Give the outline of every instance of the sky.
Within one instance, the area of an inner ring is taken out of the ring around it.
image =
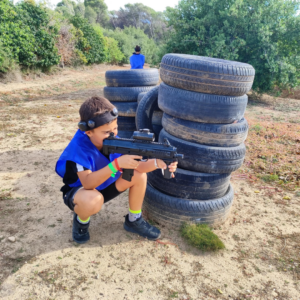
[[[108,10],[117,10],[121,7],[124,7],[125,4],[132,3],[141,3],[155,10],[156,11],[161,11],[161,12],[165,10],[167,6],[174,7],[177,5],[179,0],[104,0],[108,7]],[[48,0],[51,4],[55,5],[62,0]]]

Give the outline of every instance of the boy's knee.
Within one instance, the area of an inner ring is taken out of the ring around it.
[[[94,192],[89,194],[88,199],[86,199],[85,204],[86,202],[86,207],[88,211],[90,214],[94,214],[101,210],[104,200],[102,195],[99,192],[95,191]]]
[[[92,206],[93,210],[98,211],[101,209],[104,201],[103,196],[100,194],[97,195],[97,196],[92,199],[91,208]]]
[[[136,181],[137,182],[147,182],[147,174],[145,173],[141,173],[135,170],[134,171],[134,178]]]

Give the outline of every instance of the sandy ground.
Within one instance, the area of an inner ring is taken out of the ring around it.
[[[0,108],[0,290],[0,300],[25,299],[195,299],[299,299],[300,259],[299,198],[294,193],[281,190],[272,192],[264,182],[253,184],[238,173],[233,175],[232,181],[235,191],[235,200],[229,220],[213,231],[225,242],[226,249],[217,253],[204,253],[187,245],[178,232],[160,225],[164,237],[158,242],[149,242],[123,230],[123,216],[128,212],[127,193],[107,203],[99,213],[91,218],[91,239],[88,244],[79,246],[71,241],[72,214],[64,204],[59,190],[63,181],[54,173],[55,164],[60,154],[75,133],[78,120],[78,109],[85,96],[91,93],[101,94],[104,83],[104,71],[76,71],[76,79],[91,80],[97,76],[102,77],[103,84],[91,90],[63,91],[64,97],[57,95],[44,100],[3,102]],[[274,113],[269,106],[250,105],[246,114],[256,118]],[[75,78],[70,75],[65,85]],[[8,237],[15,237],[15,242],[9,242]],[[295,112],[292,108],[290,112],[295,119]],[[41,87],[35,80],[32,85]]]

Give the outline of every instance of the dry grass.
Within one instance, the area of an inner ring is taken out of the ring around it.
[[[300,188],[300,124],[295,122],[291,123],[288,114],[284,117],[255,115],[247,115],[249,126],[249,134],[246,142],[247,152],[244,166],[239,172],[250,174],[252,180],[256,181],[259,179],[265,182],[272,183],[276,186],[292,191],[295,191]]]

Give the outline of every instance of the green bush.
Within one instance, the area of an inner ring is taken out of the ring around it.
[[[124,58],[124,54],[121,51],[118,46],[118,42],[114,39],[109,37],[105,37],[106,42],[107,46],[107,53],[106,62],[113,64],[117,64],[121,62]]]
[[[296,16],[299,9],[299,1],[272,0],[268,1],[254,0],[243,1],[239,0],[181,0],[176,8],[167,7],[168,26],[174,30],[166,48],[168,52],[182,53],[220,58],[245,62],[254,66],[256,73],[253,88],[259,92],[267,92],[272,90],[276,85],[279,89],[292,88],[300,84],[300,15]]]
[[[60,58],[55,47],[55,40],[57,31],[49,25],[49,17],[45,8],[36,5],[32,2],[27,1],[19,3],[15,6],[9,0],[4,0],[0,2],[0,42],[10,61],[14,61],[22,66],[33,68],[39,68],[46,70],[58,63]],[[5,69],[2,65],[2,72]]]
[[[123,30],[118,28],[114,30],[104,30],[104,35],[108,37],[114,38],[118,43],[118,45],[122,52],[124,56],[122,63],[129,63],[129,59],[133,52],[136,45],[140,45],[142,49],[142,54],[144,54],[146,63],[153,63],[157,61],[158,51],[158,47],[155,42],[151,39],[140,29],[131,26],[129,27],[125,27]]]
[[[6,0],[0,2],[0,41],[2,45],[3,52],[7,54],[7,59],[15,61],[16,63],[20,63],[26,66],[31,66],[34,61],[34,44],[35,42],[33,34],[30,32],[30,28],[22,23],[14,6],[10,1]]]
[[[224,249],[225,247],[223,243],[218,237],[217,235],[213,233],[209,226],[205,224],[194,224],[192,225],[184,224],[181,229],[181,235],[186,239],[188,243],[197,248],[203,251],[215,251],[220,249]]]
[[[16,6],[19,11],[19,18],[23,21],[21,22],[29,27],[31,32],[34,36],[35,42],[35,54],[34,67],[40,68],[43,70],[48,70],[51,66],[59,64],[60,59],[57,49],[55,46],[55,40],[58,34],[58,30],[54,27],[49,25],[50,19],[46,9],[44,7],[31,4],[27,2],[23,2]]]
[[[5,50],[2,44],[0,42],[0,73],[5,73],[10,70],[14,67],[14,62],[13,60],[8,54]]]
[[[105,61],[107,50],[106,45],[102,31],[100,28],[95,28],[85,19],[79,16],[75,16],[70,19],[70,21],[73,25],[83,33],[83,36],[79,38],[76,43],[76,48],[84,55],[86,59],[88,64],[101,63]]]

